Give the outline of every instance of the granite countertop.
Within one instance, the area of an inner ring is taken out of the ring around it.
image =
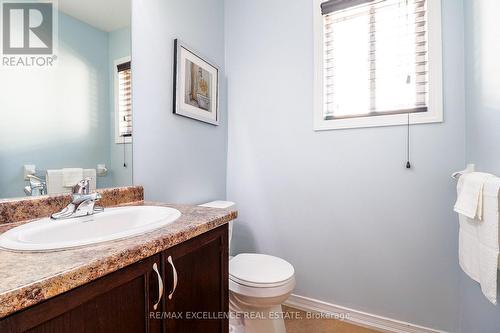
[[[178,209],[182,214],[180,218],[167,226],[145,234],[126,239],[108,242],[92,246],[55,252],[39,253],[17,253],[0,250],[0,318],[1,318],[82,285],[141,260],[217,227],[223,225],[236,218],[237,211],[182,205],[174,205],[147,202],[143,205],[159,205]],[[0,234],[11,228],[26,222],[18,222],[0,225]]]

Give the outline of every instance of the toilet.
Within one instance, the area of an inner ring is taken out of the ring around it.
[[[229,295],[231,317],[230,322],[230,333],[286,333],[281,305],[291,294],[295,286],[294,268],[291,264],[280,258],[264,254],[248,253],[242,253],[230,258],[229,267]],[[235,208],[235,203],[227,201],[214,201],[199,206],[226,209]],[[232,228],[233,222],[229,222],[229,248],[231,248]]]

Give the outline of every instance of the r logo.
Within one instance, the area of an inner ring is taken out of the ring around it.
[[[14,2],[4,2],[2,10],[3,45],[3,54],[35,54],[39,55],[44,54],[52,54],[53,50],[53,7],[52,3]]]

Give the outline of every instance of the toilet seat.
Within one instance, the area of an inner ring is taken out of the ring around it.
[[[293,266],[284,260],[276,257],[262,254],[250,254],[249,253],[236,255],[229,263],[229,289],[232,291],[242,295],[254,297],[275,297],[287,294],[292,291],[295,286],[294,270]]]
[[[279,286],[271,287],[256,287],[244,285],[234,281],[230,277],[229,282],[229,290],[237,294],[249,297],[258,298],[273,298],[282,296],[287,295],[292,292],[295,286],[295,278],[293,277],[285,283]]]

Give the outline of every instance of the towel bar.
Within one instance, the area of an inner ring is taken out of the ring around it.
[[[475,164],[468,164],[466,168],[466,169],[460,171],[454,172],[451,176],[453,179],[458,180],[463,174],[473,172],[475,171]]]

